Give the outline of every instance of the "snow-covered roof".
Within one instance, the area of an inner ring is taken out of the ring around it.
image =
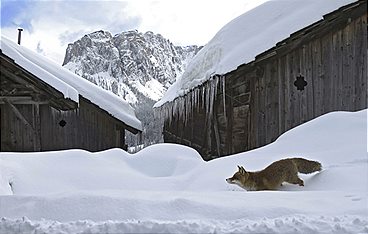
[[[222,75],[237,69],[239,65],[248,63],[254,60],[257,55],[273,47],[279,42],[287,38],[293,33],[314,23],[322,19],[323,16],[347,4],[354,2],[354,0],[276,0],[269,1],[237,17],[222,28],[206,46],[205,45],[188,65],[186,70],[181,77],[168,90],[160,101],[155,104],[156,108],[179,97],[184,95],[194,88],[202,84],[214,75]]]
[[[133,109],[129,104],[119,97],[110,92],[105,90],[73,73],[52,61],[41,55],[17,44],[2,35],[0,48],[4,54],[14,60],[19,65],[63,94],[65,98],[69,98],[79,104],[79,95],[84,97],[127,125],[139,130],[142,130],[142,124],[136,117]]]

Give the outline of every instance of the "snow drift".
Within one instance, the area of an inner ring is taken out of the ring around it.
[[[258,232],[300,233],[337,232],[343,233],[368,231],[367,188],[368,180],[367,138],[367,110],[356,112],[336,112],[327,114],[291,130],[282,135],[274,143],[252,151],[204,162],[196,151],[184,146],[169,144],[160,144],[149,147],[132,156],[118,148],[96,153],[79,150],[73,150],[37,153],[0,153],[0,218],[0,233],[9,233],[41,231],[54,233],[67,232],[109,233],[126,232]],[[248,192],[237,187],[226,183],[225,179],[234,173],[238,165],[242,165],[248,170],[260,170],[276,160],[297,156],[319,161],[323,164],[323,172],[300,176],[305,182],[305,187],[285,184],[277,191]]]

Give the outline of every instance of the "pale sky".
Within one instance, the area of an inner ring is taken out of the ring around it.
[[[60,64],[62,64],[68,43],[72,43],[86,34],[100,30],[110,31],[113,35],[123,31],[136,30],[142,32],[151,31],[155,33],[159,33],[176,45],[205,45],[223,26],[234,18],[267,0],[136,0],[114,1],[94,1],[90,0],[70,1],[36,1],[24,0],[20,1],[8,0],[1,0],[1,34],[17,42],[18,28],[22,26],[24,30],[22,34],[22,45],[32,50],[39,52]]]

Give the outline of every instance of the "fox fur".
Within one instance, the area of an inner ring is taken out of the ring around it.
[[[269,190],[274,190],[281,186],[283,182],[287,182],[293,184],[304,186],[304,181],[298,177],[298,173],[309,174],[317,171],[321,171],[322,167],[321,163],[301,158],[289,158],[277,161],[271,164],[263,170],[254,172],[247,172],[243,166],[238,166],[238,170],[231,178],[227,178],[226,181],[230,184],[235,184],[246,190],[250,191]]]

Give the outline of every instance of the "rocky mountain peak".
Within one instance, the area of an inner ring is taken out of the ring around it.
[[[200,49],[198,46],[188,46],[184,47],[176,46],[161,35],[149,31],[144,33],[135,30],[120,33],[113,36],[110,32],[101,30],[85,35],[80,39],[68,45],[63,65],[71,71],[120,96],[132,104],[142,101],[146,98],[156,101],[161,97],[166,90],[184,70],[187,63]]]
[[[105,89],[109,90],[124,99],[135,107],[137,117],[142,121],[143,125],[144,145],[160,142],[162,127],[159,122],[154,121],[152,106],[156,101],[160,99],[169,86],[184,72],[186,66],[189,62],[201,48],[197,46],[176,46],[161,35],[149,31],[144,33],[135,30],[120,33],[113,36],[110,32],[100,30],[86,35],[73,43],[69,44],[67,48],[63,66],[75,73]],[[127,134],[127,141],[130,145],[137,144],[137,138]]]

